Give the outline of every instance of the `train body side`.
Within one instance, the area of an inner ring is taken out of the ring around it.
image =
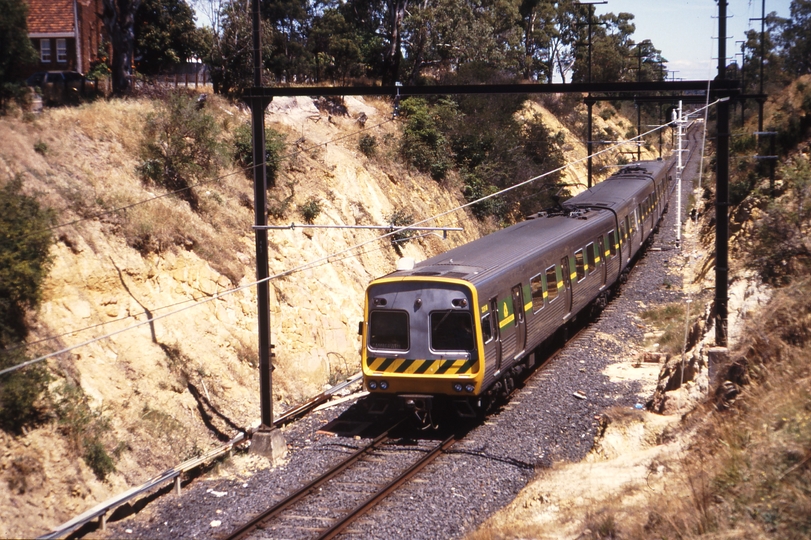
[[[563,204],[567,212],[542,214],[422,262],[412,269],[401,270],[373,281],[367,289],[363,325],[362,365],[365,386],[371,393],[395,395],[425,395],[474,400],[504,382],[505,376],[522,363],[532,362],[537,348],[587,306],[606,298],[657,226],[667,202],[665,169],[662,163],[652,162],[626,169]]]

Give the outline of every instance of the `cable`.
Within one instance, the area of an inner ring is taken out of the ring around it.
[[[161,315],[153,317],[144,321],[119,330],[43,356],[0,370],[0,376],[47,359],[114,336],[170,316],[252,287],[260,283],[267,282],[294,274],[317,266],[333,258],[355,250],[408,229],[430,222],[478,203],[509,192],[518,188],[566,169],[576,164],[586,161],[589,157],[584,157],[565,164],[557,168],[476,200],[472,201],[406,226],[400,227],[370,240],[364,241],[339,251],[300,265],[260,280],[215,294],[211,297],[180,309]],[[606,153],[622,145],[627,144],[673,124],[672,120],[630,139],[624,143],[615,145],[594,153],[592,157]],[[699,112],[717,104],[721,100],[717,100],[695,111]]]

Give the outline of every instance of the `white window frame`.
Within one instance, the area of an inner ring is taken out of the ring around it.
[[[50,39],[40,39],[40,58],[42,63],[51,63],[51,56],[52,52]]]
[[[58,63],[67,63],[68,59],[67,50],[67,40],[64,38],[56,38],[56,58]]]

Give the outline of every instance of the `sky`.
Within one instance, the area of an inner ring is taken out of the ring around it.
[[[716,0],[608,0],[607,4],[595,6],[595,14],[629,12],[635,15],[634,22],[636,29],[633,38],[637,43],[649,38],[667,61],[667,69],[677,71],[667,77],[686,80],[705,80],[714,78],[717,73],[718,59],[718,5]],[[732,63],[735,52],[740,53],[740,44],[734,42],[744,40],[746,31],[750,28],[760,32],[761,22],[749,20],[761,17],[763,0],[728,0],[727,11],[728,18],[727,25],[727,63]],[[779,17],[789,18],[791,0],[765,0],[766,13],[776,12]]]

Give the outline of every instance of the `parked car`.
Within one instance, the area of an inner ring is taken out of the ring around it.
[[[35,88],[39,88],[39,92],[42,96],[43,102],[47,104],[56,104],[73,103],[77,102],[84,92],[85,77],[80,73],[75,71],[48,71],[35,73],[26,80],[27,85]]]

